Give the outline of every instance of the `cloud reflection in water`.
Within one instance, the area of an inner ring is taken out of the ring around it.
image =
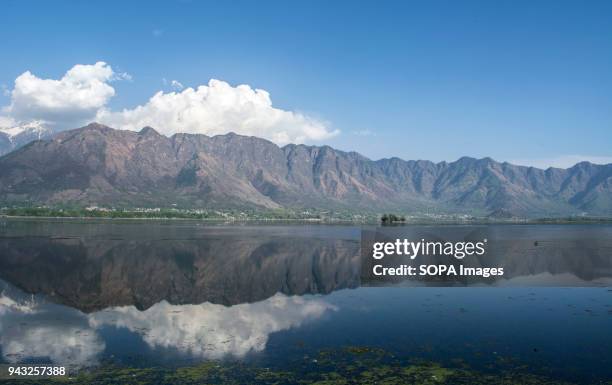
[[[97,364],[107,346],[99,330],[105,327],[124,328],[141,336],[142,340],[153,350],[161,348],[173,348],[194,358],[215,359],[230,355],[239,358],[250,352],[262,352],[265,348],[270,334],[299,326],[306,322],[320,318],[325,312],[337,309],[318,297],[302,297],[277,294],[263,301],[236,305],[228,307],[209,303],[194,305],[173,305],[163,301],[142,312],[132,306],[113,307],[89,314],[64,306],[46,302],[37,297],[27,301],[23,293],[3,293],[0,297],[0,343],[4,361],[16,363],[32,358],[47,359],[56,364],[63,363],[81,367]]]

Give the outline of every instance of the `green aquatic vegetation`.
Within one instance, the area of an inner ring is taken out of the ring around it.
[[[329,373],[325,373],[322,375],[323,379],[316,381],[311,384],[315,385],[341,385],[350,384],[349,379],[336,372],[331,372]]]
[[[256,366],[237,362],[213,361],[191,366],[175,368],[163,367],[137,368],[112,365],[107,364],[89,371],[83,371],[73,378],[60,378],[56,379],[0,381],[3,384],[45,384],[108,385],[113,384],[146,385],[245,384],[282,385],[386,385],[409,384],[429,385],[450,384],[483,385],[487,384],[520,385],[571,385],[568,383],[527,372],[524,368],[495,367],[486,373],[469,369],[462,360],[459,365],[448,367],[436,362],[430,362],[414,358],[401,359],[394,355],[381,349],[370,347],[351,346],[340,349],[331,349],[320,351],[314,358],[306,356],[302,359],[281,368]]]
[[[448,379],[452,377],[456,372],[450,369],[442,367],[439,364],[433,363],[428,365],[410,366],[403,369],[403,374],[413,379],[415,383],[428,384],[441,384],[446,383]]]
[[[383,355],[387,353],[384,350],[377,348],[358,346],[350,346],[343,349],[350,354],[361,354],[372,353],[378,355]]]
[[[260,369],[256,371],[255,376],[255,380],[258,382],[268,384],[283,384],[295,380],[294,373],[286,371],[275,371],[267,369]]]

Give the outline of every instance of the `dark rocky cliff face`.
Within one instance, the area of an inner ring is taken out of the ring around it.
[[[476,159],[465,157],[453,162],[406,161],[396,158],[372,161],[356,153],[339,151],[327,146],[288,145],[281,147],[262,139],[231,134],[209,137],[204,135],[178,134],[168,138],[149,127],[137,132],[115,130],[98,124],[91,124],[82,128],[60,133],[49,140],[37,141],[0,158],[0,203],[11,204],[27,201],[47,204],[68,203],[105,206],[153,206],[166,207],[172,204],[187,208],[253,208],[310,207],[330,209],[422,211],[428,209],[439,211],[488,214],[501,211],[523,216],[555,216],[585,213],[592,215],[612,215],[612,165],[596,165],[584,162],[567,169],[539,169],[496,162],[490,158]]]

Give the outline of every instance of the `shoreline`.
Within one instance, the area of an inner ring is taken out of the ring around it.
[[[501,224],[512,225],[557,224],[612,224],[612,218],[590,218],[586,219],[548,218],[541,218],[531,219],[525,218],[501,220],[487,219],[461,220],[434,220],[425,218],[393,223],[384,225],[377,221],[341,219],[325,218],[211,218],[160,217],[116,217],[94,216],[44,216],[8,215],[0,214],[0,219],[57,220],[64,220],[75,221],[80,220],[89,221],[93,220],[110,221],[141,221],[145,222],[158,221],[181,221],[215,223],[248,223],[265,222],[282,223],[284,222],[310,224],[343,224],[388,226],[390,227],[399,226],[422,225],[497,225]]]

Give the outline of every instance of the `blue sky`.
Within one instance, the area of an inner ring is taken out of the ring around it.
[[[10,106],[15,79],[27,70],[40,79],[60,79],[73,65],[105,61],[117,74],[128,73],[132,79],[113,81],[114,95],[103,102],[106,109],[118,111],[144,105],[157,92],[181,92],[185,89],[170,85],[174,79],[187,88],[207,84],[212,77],[236,86],[242,84],[269,92],[274,108],[295,113],[321,124],[330,135],[308,136],[307,142],[356,151],[375,159],[394,155],[405,159],[454,160],[464,155],[543,166],[585,159],[612,161],[612,2],[608,1],[379,1],[375,2],[323,1],[252,1],[218,2],[180,1],[148,2],[5,1],[0,4],[0,83],[6,90],[0,98],[0,106]],[[289,117],[270,127],[271,131],[296,120]],[[126,122],[127,116],[116,116],[109,121]]]

